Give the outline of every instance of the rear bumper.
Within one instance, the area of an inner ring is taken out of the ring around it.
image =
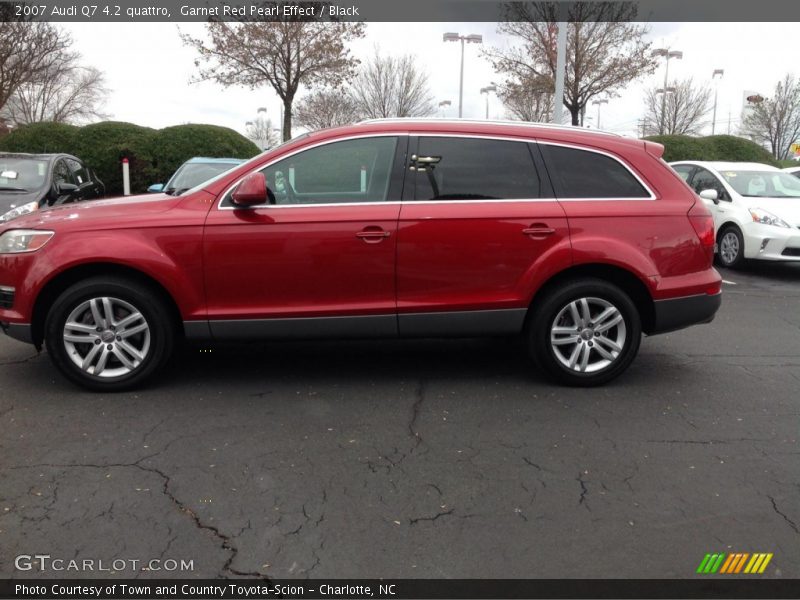
[[[651,335],[673,331],[697,324],[710,323],[714,318],[721,304],[721,293],[711,295],[702,294],[678,298],[654,301],[655,313],[655,322]]]
[[[23,342],[33,344],[32,330],[30,324],[16,323],[0,322],[0,327],[6,335]]]

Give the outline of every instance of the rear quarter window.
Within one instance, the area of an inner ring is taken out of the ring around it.
[[[570,147],[542,144],[541,148],[546,157],[550,174],[560,198],[575,199],[618,198],[622,199],[633,198],[649,199],[650,194],[631,172],[618,160],[610,156],[596,152]]]

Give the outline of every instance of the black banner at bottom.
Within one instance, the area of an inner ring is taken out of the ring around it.
[[[313,580],[255,580],[251,579],[167,580],[78,579],[66,580],[44,579],[0,580],[0,599],[53,599],[72,600],[95,599],[173,599],[202,600],[209,599],[230,600],[243,598],[257,600],[277,598],[296,599],[424,599],[552,598],[556,599],[611,598],[800,598],[800,579],[745,579],[700,578],[683,580],[625,579],[483,579]]]

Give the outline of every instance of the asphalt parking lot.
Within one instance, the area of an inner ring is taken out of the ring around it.
[[[638,360],[622,378],[604,388],[584,390],[555,387],[534,372],[513,339],[275,344],[186,349],[156,386],[115,396],[86,393],[61,379],[44,355],[5,337],[0,340],[0,577],[66,575],[14,571],[15,555],[41,553],[67,559],[192,559],[193,572],[123,572],[122,577],[441,577],[496,578],[691,577],[706,552],[774,552],[766,577],[800,577],[800,452],[797,447],[800,397],[800,265],[761,265],[725,273],[723,306],[714,324],[644,340]],[[113,574],[84,572],[69,577]]]

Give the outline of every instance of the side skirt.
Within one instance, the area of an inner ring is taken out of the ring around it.
[[[198,340],[238,341],[251,340],[301,339],[348,339],[407,337],[460,337],[502,335],[511,335],[521,333],[527,309],[492,310],[357,316],[281,318],[233,320],[187,321],[183,323],[187,338]]]

